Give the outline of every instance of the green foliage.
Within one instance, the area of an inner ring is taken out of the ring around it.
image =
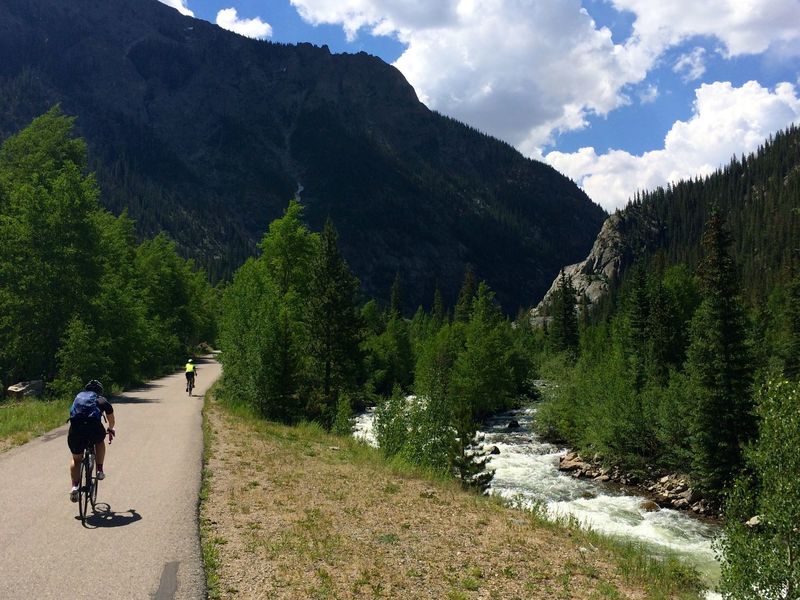
[[[365,354],[365,366],[370,387],[374,392],[382,396],[390,394],[394,386],[398,385],[403,389],[409,389],[413,378],[413,353],[408,322],[397,314],[390,313],[384,329],[381,333],[374,335],[367,334],[363,344],[363,350]]]
[[[722,559],[721,591],[731,600],[748,600],[757,596],[767,600],[795,599],[800,592],[800,538],[800,488],[797,484],[797,474],[800,470],[800,386],[795,381],[770,381],[759,395],[757,412],[760,420],[758,441],[746,452],[747,474],[738,478],[728,498],[725,509],[726,523],[724,535],[719,539],[717,547]],[[746,525],[747,520],[757,516],[758,524]]]
[[[472,443],[478,423],[489,414],[511,407],[521,392],[531,369],[523,350],[526,331],[520,331],[515,339],[510,324],[503,317],[486,282],[481,282],[475,293],[465,294],[469,299],[469,314],[466,321],[444,322],[438,326],[435,318],[420,309],[411,323],[417,358],[414,374],[415,399],[405,402],[396,394],[378,410],[378,441],[389,455],[399,454],[407,461],[435,471],[453,473],[465,483],[482,489],[491,480],[491,473],[484,470],[486,460],[473,458]]]
[[[345,435],[350,436],[353,432],[353,410],[351,398],[348,393],[343,393],[338,396],[336,408],[336,413],[331,428],[332,433],[340,435]]]
[[[358,280],[353,276],[339,251],[337,243],[338,236],[331,222],[327,221],[319,240],[320,246],[310,265],[311,273],[308,302],[310,377],[308,392],[312,406],[309,412],[327,426],[331,425],[335,415],[339,394],[353,391],[356,387],[362,360],[360,350],[362,326],[357,304]]]
[[[228,394],[240,402],[256,407],[262,416],[285,421],[312,419],[326,427],[346,428],[345,420],[350,416],[352,395],[358,391],[362,369],[360,344],[364,328],[356,302],[358,283],[338,250],[338,236],[331,222],[326,224],[321,235],[310,232],[302,221],[303,207],[293,199],[281,218],[272,222],[260,245],[263,252],[259,258],[250,260],[238,270],[224,294],[220,338]],[[364,320],[371,328],[380,329],[380,319],[377,313]],[[349,413],[344,418],[345,402]]]
[[[467,265],[462,286],[460,290],[454,316],[455,320],[461,322],[466,322],[471,314],[472,304],[476,291],[476,285],[475,276],[471,265]]]
[[[395,387],[390,397],[382,399],[376,408],[374,425],[375,435],[379,445],[385,456],[391,457],[400,453],[406,444],[409,428],[409,420],[406,399],[399,385]]]
[[[737,295],[738,287],[735,266],[728,252],[732,240],[720,216],[714,215],[709,222],[704,241],[706,255],[700,269],[702,301],[692,320],[692,339],[687,355],[686,370],[692,382],[696,396],[688,414],[692,461],[691,473],[699,488],[710,495],[717,496],[741,465],[742,447],[755,434],[752,410],[752,366],[749,347],[746,340],[746,325],[744,309]]]
[[[108,356],[108,347],[104,347],[108,340],[98,336],[93,326],[85,324],[79,317],[74,317],[68,325],[61,344],[57,352],[59,379],[56,383],[56,394],[65,395],[80,389],[87,379],[88,374],[103,381],[109,381],[110,377],[111,360]]]
[[[548,331],[551,348],[555,352],[562,352],[577,353],[579,341],[579,335],[577,315],[577,302],[575,289],[570,276],[566,276],[562,268],[559,279],[559,284],[552,297],[549,313],[552,318]]]
[[[214,341],[215,296],[204,276],[176,254],[175,247],[164,237],[136,246],[132,222],[124,214],[118,218],[101,209],[95,176],[86,173],[85,142],[72,136],[73,120],[54,108],[1,146],[0,157],[0,279],[10,284],[0,287],[0,380],[9,381],[42,377],[55,381],[55,388],[66,393],[90,378],[101,378],[106,384],[128,384],[158,373],[183,359],[201,340]]]

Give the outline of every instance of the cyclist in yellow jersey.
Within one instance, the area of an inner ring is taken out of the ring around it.
[[[189,392],[189,386],[190,380],[194,388],[194,381],[196,377],[196,365],[190,357],[187,362],[185,366],[186,386],[186,391]]]

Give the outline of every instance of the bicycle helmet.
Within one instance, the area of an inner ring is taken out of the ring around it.
[[[187,362],[189,363],[193,363],[193,359],[189,358]]]
[[[92,391],[98,394],[103,395],[104,391],[103,385],[99,380],[93,379],[86,384],[84,388],[87,391]]]

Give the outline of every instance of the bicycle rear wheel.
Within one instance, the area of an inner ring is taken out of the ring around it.
[[[87,516],[90,499],[92,482],[91,479],[91,467],[90,460],[85,454],[83,459],[80,464],[79,480],[80,482],[78,504],[80,518],[84,523]]]

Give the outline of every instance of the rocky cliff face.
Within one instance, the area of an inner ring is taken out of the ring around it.
[[[642,228],[642,220],[648,222],[653,220],[634,208],[630,207],[612,215],[605,220],[588,256],[582,261],[562,268],[566,275],[571,278],[578,299],[585,298],[588,308],[595,306],[610,290],[614,282],[621,276],[622,272],[632,261],[636,253],[644,246],[648,246],[648,240],[642,240],[640,234],[641,230],[650,231],[654,240],[660,228],[653,222],[647,227]],[[541,324],[548,319],[547,312],[552,296],[558,287],[559,277],[557,276],[541,301],[530,313],[534,324]],[[635,231],[637,235],[630,235]]]
[[[2,0],[0,12],[0,138],[13,133],[58,102],[64,112],[77,116],[78,133],[87,140],[105,205],[115,212],[127,209],[143,235],[165,230],[216,278],[223,278],[253,253],[270,220],[278,216],[300,185],[310,227],[318,230],[329,216],[339,231],[343,253],[362,282],[365,295],[386,298],[396,272],[402,276],[407,308],[430,303],[437,284],[448,302],[454,302],[467,264],[471,264],[479,278],[486,279],[509,312],[541,296],[560,267],[585,255],[605,216],[573,183],[544,164],[528,160],[507,145],[425,108],[398,70],[367,54],[339,55],[308,44],[288,46],[247,39],[210,24],[184,16],[154,0]]]

